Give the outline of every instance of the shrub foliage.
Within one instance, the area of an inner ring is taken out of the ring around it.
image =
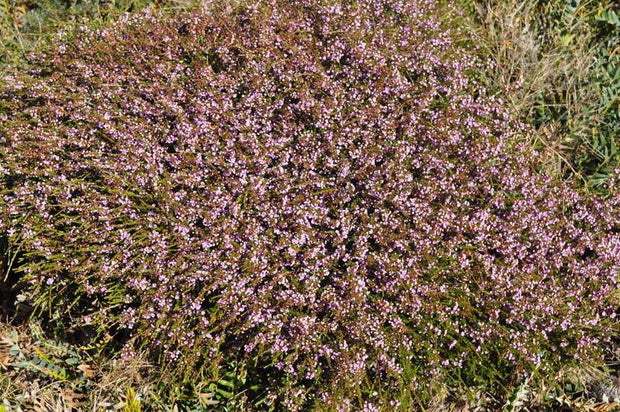
[[[602,201],[584,196],[538,172],[536,156],[523,148],[509,146],[509,135],[524,132],[508,115],[502,102],[487,95],[475,78],[479,66],[432,0],[319,1],[263,0],[252,4],[222,5],[172,19],[148,13],[126,19],[112,28],[82,33],[42,58],[36,70],[4,79],[0,99],[1,230],[22,254],[20,272],[38,309],[70,328],[112,333],[128,355],[146,345],[180,372],[207,365],[223,357],[252,360],[258,368],[248,382],[260,382],[269,389],[268,400],[292,408],[323,402],[344,407],[353,401],[372,405],[374,390],[387,391],[381,402],[396,402],[397,393],[422,391],[429,378],[442,374],[470,385],[490,382],[498,377],[483,375],[487,367],[513,372],[564,359],[601,355],[614,349],[616,290],[620,263],[619,196]]]

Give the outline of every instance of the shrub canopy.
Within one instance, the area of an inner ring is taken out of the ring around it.
[[[319,1],[265,0],[167,18],[147,13],[95,32],[83,32],[43,58],[31,73],[5,78],[0,97],[1,230],[25,252],[21,269],[38,306],[69,327],[85,323],[125,339],[127,355],[146,344],[182,369],[200,366],[223,355],[257,361],[273,392],[291,408],[317,398],[346,405],[347,399],[332,400],[337,389],[380,379],[385,384],[415,389],[430,376],[459,369],[469,385],[467,371],[501,362],[519,368],[613,348],[620,237],[618,197],[602,201],[585,197],[537,172],[533,154],[507,144],[510,135],[524,131],[511,121],[501,101],[487,94],[475,77],[480,67],[432,0]]]

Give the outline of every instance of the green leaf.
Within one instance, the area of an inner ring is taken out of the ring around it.
[[[27,361],[22,361],[17,364],[16,367],[20,369],[24,369],[30,367],[31,363]]]
[[[223,386],[225,386],[232,389],[233,388],[235,387],[234,382],[229,381],[225,380],[221,379],[223,380],[219,380],[218,383],[219,384]]]
[[[571,43],[575,36],[575,34],[570,34],[570,33],[561,37],[561,40],[563,47],[566,47]]]
[[[228,399],[233,397],[235,395],[231,392],[229,392],[224,390],[218,387],[217,392],[225,398]]]
[[[21,351],[18,345],[13,345],[10,350],[10,354],[15,357],[21,354]]]
[[[80,364],[80,360],[77,358],[72,357],[65,360],[65,363],[72,366],[76,366]]]

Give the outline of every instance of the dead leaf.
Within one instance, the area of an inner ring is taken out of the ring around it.
[[[76,368],[79,370],[83,373],[86,378],[90,378],[94,377],[95,374],[93,370],[90,365],[83,363]]]
[[[0,340],[0,367],[5,368],[10,364],[11,356],[11,349],[14,344],[12,340],[8,336],[3,336]]]

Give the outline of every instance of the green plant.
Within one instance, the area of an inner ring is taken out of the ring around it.
[[[14,366],[18,369],[24,369],[37,375],[41,375],[54,381],[72,382],[78,384],[83,383],[86,379],[84,369],[79,367],[84,364],[84,362],[81,355],[72,347],[68,344],[52,341],[45,338],[41,329],[35,324],[30,324],[30,331],[36,340],[28,345],[28,350],[24,351],[19,342],[17,333],[13,332],[10,336],[13,344],[10,350],[10,355],[17,360]]]
[[[503,412],[514,412],[520,410],[521,407],[523,407],[531,391],[530,384],[531,375],[524,379],[522,383],[515,387],[509,396],[506,403],[503,408]]]
[[[609,297],[614,282],[617,205],[579,194],[544,174],[533,156],[510,141],[524,138],[497,99],[490,98],[477,81],[484,76],[496,93],[505,86],[510,103],[535,129],[534,147],[553,152],[558,176],[575,175],[596,190],[607,188],[616,163],[617,145],[608,132],[589,134],[589,119],[609,115],[617,100],[610,90],[601,107],[593,91],[582,89],[593,77],[587,44],[596,37],[585,3],[559,6],[537,2],[485,4],[484,20],[497,64],[492,70],[472,62],[454,32],[434,33],[440,22],[421,20],[419,6],[402,13],[411,3],[384,1],[364,4],[374,8],[362,31],[336,12],[349,3],[309,2],[298,10],[286,2],[220,5],[218,19],[198,13],[175,19],[147,12],[110,28],[75,35],[21,74],[15,75],[1,92],[0,158],[3,162],[1,227],[30,283],[38,312],[57,332],[82,327],[91,356],[124,347],[129,358],[134,350],[149,349],[161,366],[167,400],[180,410],[355,407],[409,410],[450,403],[451,392],[486,386],[509,411],[519,407],[532,383],[516,381],[539,364],[541,348],[550,351],[548,372],[568,358],[607,353],[615,336]],[[57,383],[86,382],[76,367],[84,353],[40,338],[31,356],[15,349],[21,370]],[[124,392],[127,410],[146,408],[132,388]],[[601,12],[596,21],[609,31],[617,20],[612,12]],[[584,57],[584,63],[571,73],[576,57]],[[604,117],[597,129],[614,121]],[[280,4],[285,12],[269,9]]]
[[[129,388],[126,393],[126,403],[124,407],[123,408],[123,412],[142,412],[141,402],[136,397],[136,396],[135,392],[133,388]]]

